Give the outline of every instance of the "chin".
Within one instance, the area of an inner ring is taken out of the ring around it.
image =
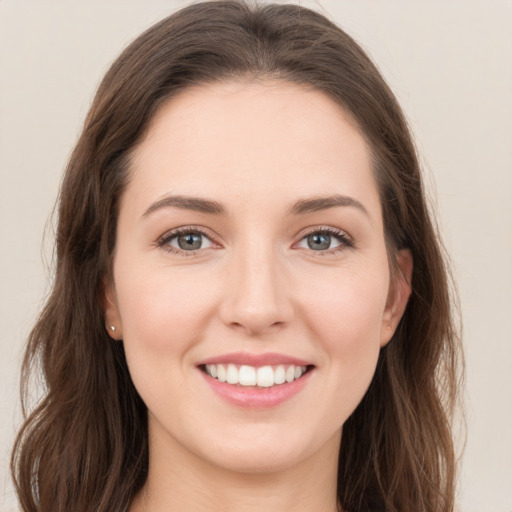
[[[217,458],[211,461],[215,466],[234,473],[258,475],[273,474],[285,471],[295,467],[300,464],[303,460],[297,453],[292,453],[282,450],[264,450],[251,448],[246,449],[241,452],[224,453],[222,458]]]
[[[270,427],[261,425],[248,428],[243,432],[229,432],[219,441],[211,440],[210,446],[215,446],[215,450],[208,450],[208,458],[211,465],[233,472],[244,474],[273,474],[299,467],[309,459],[323,452],[323,447],[327,448],[326,453],[330,453],[339,448],[339,441],[341,437],[341,430],[337,431],[334,435],[324,432],[325,436],[311,436],[309,432],[297,428],[294,432],[281,426]]]

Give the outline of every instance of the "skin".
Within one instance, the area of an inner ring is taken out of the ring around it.
[[[401,271],[391,278],[385,243],[381,207],[366,142],[344,111],[325,95],[310,88],[274,81],[224,83],[190,88],[164,105],[156,115],[143,141],[133,150],[130,181],[121,200],[112,282],[106,285],[105,311],[108,324],[117,326],[113,337],[123,340],[131,376],[149,411],[150,468],[146,486],[134,502],[130,512],[143,511],[336,511],[337,458],[343,424],[357,406],[371,383],[380,349],[390,340],[407,304],[412,262],[407,250],[395,255]],[[275,407],[256,409],[232,405],[211,390],[197,365],[200,360],[232,352],[261,353],[272,352],[301,358],[315,365],[303,390]],[[224,213],[209,213],[163,204],[171,194],[212,200],[223,206]],[[189,226],[207,233],[197,251],[180,250],[176,238],[161,241],[170,230]],[[289,213],[296,201],[336,195],[350,197],[354,203],[298,213]],[[331,234],[329,249],[310,248],[307,235],[327,228],[346,237],[340,240]]]

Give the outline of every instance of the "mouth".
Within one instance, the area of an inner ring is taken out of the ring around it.
[[[208,386],[217,396],[231,404],[240,407],[248,407],[252,409],[263,409],[277,406],[291,399],[302,391],[310,381],[316,367],[308,361],[284,354],[273,353],[253,354],[242,352],[238,352],[210,358],[197,363],[197,368]]]
[[[279,387],[300,380],[315,367],[311,365],[282,364],[274,365],[253,366],[245,364],[240,365],[232,363],[226,364],[200,364],[198,368],[208,376],[222,383],[241,388],[265,389]]]

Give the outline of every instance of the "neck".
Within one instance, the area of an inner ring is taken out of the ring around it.
[[[339,431],[332,439],[312,455],[289,467],[267,473],[255,473],[231,471],[211,464],[190,453],[177,443],[169,440],[152,443],[150,434],[150,462],[147,482],[131,506],[130,512],[159,512],[171,510],[175,512],[254,512],[264,510],[270,512],[337,512],[337,470],[340,435]]]

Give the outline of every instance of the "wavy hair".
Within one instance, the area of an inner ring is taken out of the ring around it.
[[[386,241],[391,263],[397,251],[406,247],[413,255],[412,294],[404,315],[390,343],[381,351],[373,380],[363,400],[344,425],[338,467],[338,499],[345,512],[388,511],[453,512],[456,475],[456,461],[450,427],[462,369],[458,328],[454,318],[446,259],[425,198],[417,155],[407,123],[396,99],[372,61],[351,37],[319,13],[296,5],[248,4],[242,1],[213,1],[194,4],[157,23],[129,45],[113,64],[100,85],[69,161],[59,196],[55,276],[51,293],[28,340],[22,371],[22,397],[26,397],[30,377],[40,368],[45,385],[44,396],[27,416],[19,432],[12,455],[11,469],[23,512],[99,512],[126,511],[147,477],[148,457],[147,410],[132,383],[121,343],[112,342],[105,330],[103,307],[103,282],[110,276],[120,199],[129,179],[129,153],[141,139],[160,105],[191,85],[243,79],[273,78],[314,87],[334,100],[348,112],[370,145],[382,206]]]

